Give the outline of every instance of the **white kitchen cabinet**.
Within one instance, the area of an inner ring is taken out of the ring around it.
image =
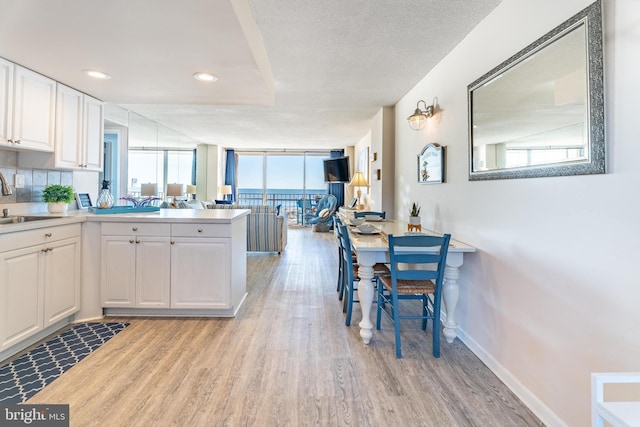
[[[6,349],[41,330],[43,326],[43,273],[41,267],[41,259],[40,248],[29,248],[0,253],[0,290],[1,294],[0,303],[2,317],[0,321],[0,350]]]
[[[85,94],[83,100],[83,153],[84,169],[94,171],[102,171],[103,167],[104,131],[104,103]]]
[[[68,169],[102,171],[103,135],[103,103],[76,90],[58,83],[57,88],[55,145],[55,158],[54,167]]]
[[[101,285],[102,307],[106,315],[214,316],[234,316],[246,297],[246,213],[190,212],[183,210],[161,210],[155,222],[148,222],[145,217],[128,220],[121,216],[112,222],[103,217],[101,221]],[[202,216],[202,222],[181,221],[192,214]]]
[[[38,150],[50,152],[54,152],[55,111],[56,95],[56,81],[22,67],[14,65],[13,109],[12,134],[8,139],[14,148]]]
[[[80,300],[80,225],[68,225],[17,232],[3,235],[0,253],[0,351],[17,344],[29,337],[70,316],[79,310]]]
[[[102,234],[102,253],[101,282],[103,307],[169,308],[170,304],[170,259],[169,224],[164,224],[104,223]]]
[[[219,309],[229,308],[231,304],[229,267],[231,263],[230,238],[202,238],[172,237],[171,252],[171,308],[198,309]]]
[[[13,86],[14,64],[1,58],[0,59],[0,146],[3,147],[7,146],[12,137],[13,105]]]
[[[81,248],[80,237],[77,237],[52,243],[41,250],[41,259],[44,259],[44,329],[79,311],[80,307],[80,287],[81,283],[80,272]]]

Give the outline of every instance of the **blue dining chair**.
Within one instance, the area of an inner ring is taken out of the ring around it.
[[[386,219],[386,212],[384,211],[379,212],[375,211],[358,211],[354,212],[354,217],[357,218],[364,218],[369,215],[376,216],[380,217],[382,219]]]
[[[426,330],[427,320],[432,320],[433,332],[432,346],[433,356],[437,358],[440,356],[440,317],[444,271],[450,238],[449,233],[442,236],[388,236],[390,264],[390,276],[379,276],[377,283],[378,296],[377,301],[377,308],[376,329],[380,331],[381,315],[383,310],[393,322],[395,329],[396,358],[401,358],[400,320],[407,319],[422,319],[422,329]],[[399,300],[420,300],[422,307],[422,313],[418,315],[401,315]],[[400,269],[398,263],[411,264],[411,269]],[[433,252],[425,252],[423,248],[438,248]]]
[[[360,279],[357,275],[359,267],[355,261],[351,249],[350,239],[346,225],[339,223],[337,233],[339,240],[340,251],[342,263],[342,276],[341,297],[343,300],[343,312],[346,312],[345,326],[350,326],[354,301],[360,303],[355,298],[356,286]],[[379,276],[391,274],[389,269],[384,263],[376,263],[374,266],[374,281]]]

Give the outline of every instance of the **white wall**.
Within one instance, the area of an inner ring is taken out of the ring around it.
[[[640,327],[640,275],[636,267],[640,234],[640,175],[637,164],[640,153],[637,124],[640,113],[640,1],[630,0],[604,0],[606,103],[609,172],[603,175],[468,182],[467,85],[592,2],[588,0],[505,0],[431,72],[396,105],[396,218],[408,218],[408,206],[414,201],[421,203],[423,225],[475,246],[479,252],[466,257],[460,280],[461,289],[457,317],[464,340],[549,425],[585,426],[590,424],[590,373],[600,371],[639,371],[640,339],[637,332]],[[446,146],[446,183],[439,185],[417,185],[415,156],[425,144],[434,142]],[[405,121],[420,98],[430,102],[436,95],[442,109],[421,133],[411,130]]]
[[[384,211],[388,213],[388,218],[392,218],[394,213],[395,191],[394,187],[395,145],[395,112],[393,107],[382,107],[371,121],[371,139],[369,152],[371,157],[375,154],[376,161],[372,159],[369,163],[369,182],[370,186],[369,209],[376,211]],[[380,175],[380,179],[377,179],[376,169],[381,171]]]

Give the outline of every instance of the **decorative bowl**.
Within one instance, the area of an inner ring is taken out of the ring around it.
[[[358,230],[363,233],[371,233],[377,230],[373,225],[365,223],[364,223],[359,226],[358,225]]]
[[[360,226],[362,223],[363,225],[364,220],[363,218],[353,218],[350,220],[350,224],[354,226]]]

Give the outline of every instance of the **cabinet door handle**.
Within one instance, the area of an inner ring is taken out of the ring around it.
[[[134,231],[137,231],[139,229],[136,227],[132,227],[133,232]]]
[[[46,252],[49,250],[47,248],[43,248],[42,250],[41,248],[41,252]]]
[[[15,140],[14,143],[16,144],[20,144],[21,142],[21,140]]]
[[[129,243],[134,243],[134,241],[135,240],[131,239],[130,238]]]
[[[135,243],[138,244],[141,242],[138,240],[137,239]]]
[[[7,141],[9,144],[13,143],[13,140],[12,139],[8,139]]]
[[[201,233],[203,231],[200,227],[198,230],[197,228],[198,233]]]
[[[170,243],[170,244],[174,245],[172,244],[175,244],[175,241],[171,240]]]
[[[52,233],[48,232],[50,233],[45,233],[45,237],[50,238],[48,237],[52,237]]]

